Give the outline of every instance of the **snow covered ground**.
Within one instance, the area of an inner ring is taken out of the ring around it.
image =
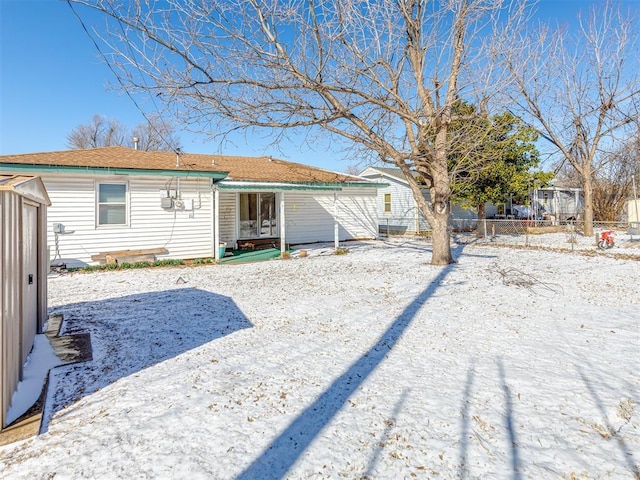
[[[154,478],[217,479],[411,479],[640,479],[640,262],[603,253],[587,254],[506,248],[462,242],[454,246],[457,263],[444,268],[428,265],[430,245],[420,240],[396,239],[346,244],[350,253],[336,256],[329,247],[309,246],[309,257],[242,265],[183,267],[64,275],[50,280],[50,312],[65,315],[65,333],[91,332],[94,361],[55,368],[46,417],[49,431],[37,437],[0,448],[0,479]]]

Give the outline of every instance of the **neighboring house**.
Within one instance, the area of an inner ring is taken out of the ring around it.
[[[266,242],[284,249],[291,244],[377,238],[376,192],[380,185],[360,178],[266,157],[239,157],[140,151],[123,147],[107,147],[93,149],[0,156],[0,172],[39,175],[44,182],[52,203],[48,211],[49,249],[51,262],[71,267],[94,263],[98,254],[118,250],[151,251],[169,259],[220,258],[220,242],[234,248]]]
[[[416,234],[430,230],[428,222],[420,211],[407,181],[399,168],[367,167],[359,176],[373,181],[385,183],[387,185],[378,189],[378,225],[380,233],[411,234]],[[452,226],[456,229],[464,230],[473,227],[478,215],[476,211],[463,209],[459,206],[452,204],[451,209]],[[488,202],[485,206],[487,217],[495,215],[496,207]],[[422,190],[424,197],[429,201],[430,195],[426,187]],[[415,173],[416,177],[420,175]]]
[[[554,223],[578,219],[584,210],[584,205],[582,192],[581,188],[554,185],[537,189],[533,191],[532,198],[536,218],[548,218]]]

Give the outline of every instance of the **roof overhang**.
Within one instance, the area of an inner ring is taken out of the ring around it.
[[[372,170],[372,172],[360,175],[364,178],[367,178],[376,176],[385,178],[386,179],[401,183],[406,186],[409,186],[409,183],[399,168],[393,170],[396,170],[401,174],[397,175],[393,174],[375,167],[368,167],[368,170]],[[420,189],[429,189],[425,184],[419,184]],[[413,171],[414,177],[420,177],[420,173]],[[387,183],[386,186],[390,186]]]
[[[385,186],[385,184],[370,182],[336,183],[303,183],[244,181],[223,180],[215,183],[215,186],[221,190],[243,190],[268,191],[340,191],[344,188],[349,187],[357,187],[380,188]]]
[[[134,169],[122,168],[75,166],[43,165],[35,164],[20,164],[2,163],[0,166],[0,172],[4,171],[13,173],[40,174],[82,174],[105,175],[150,176],[192,177],[210,178],[214,180],[220,180],[226,178],[228,174],[227,172],[218,172],[191,170]]]

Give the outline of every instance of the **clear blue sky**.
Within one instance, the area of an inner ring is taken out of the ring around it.
[[[66,149],[66,136],[75,126],[90,121],[95,113],[117,119],[130,128],[145,120],[131,100],[121,92],[107,89],[109,84],[115,84],[116,80],[110,70],[98,57],[96,50],[67,3],[62,0],[0,0],[0,154],[7,154],[62,150]],[[222,153],[219,146],[187,132],[178,132],[184,151],[194,153],[220,153],[244,155],[271,155],[293,161],[319,166],[333,170],[344,171],[350,162],[340,159],[340,152],[314,151],[291,144],[282,146],[282,153],[272,147],[264,149],[266,143],[258,139],[238,140],[236,147],[227,145]],[[540,0],[540,17],[555,18],[561,23],[568,23],[575,19],[576,11],[591,4],[595,0]],[[100,18],[85,9],[78,8],[87,26],[102,24]],[[625,0],[625,4],[640,8],[640,0]]]

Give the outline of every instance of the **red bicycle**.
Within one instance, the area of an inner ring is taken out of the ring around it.
[[[613,232],[611,230],[607,230],[600,233],[600,239],[598,242],[598,248],[602,250],[613,248],[615,243],[614,238]]]

